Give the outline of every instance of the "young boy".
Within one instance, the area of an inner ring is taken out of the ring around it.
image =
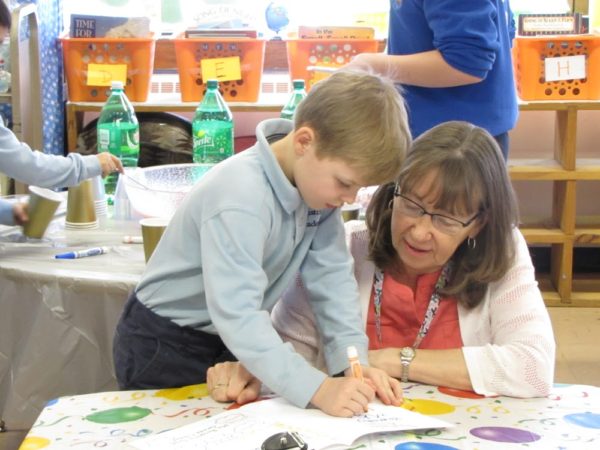
[[[349,416],[363,411],[376,392],[385,403],[400,403],[401,393],[398,382],[376,369],[364,367],[364,376],[373,382],[364,384],[352,377],[330,377],[315,369],[279,337],[271,325],[269,312],[298,271],[308,292],[325,344],[329,373],[336,374],[348,369],[347,346],[357,346],[362,364],[367,363],[367,339],[361,328],[358,293],[339,208],[345,202],[352,202],[359,187],[387,182],[396,176],[411,140],[403,100],[392,84],[367,73],[341,71],[314,86],[295,112],[295,123],[284,119],[268,119],[257,126],[257,142],[253,147],[218,164],[198,183],[172,218],[118,324],[114,342],[114,356],[117,378],[122,388],[149,388],[170,387],[205,382],[207,368],[218,362],[237,359],[270,389],[302,408],[309,403],[332,415]]]
[[[20,142],[12,132],[4,124],[0,117],[0,171],[19,181],[44,187],[64,187],[78,184],[83,180],[101,174],[105,176],[114,171],[124,171],[119,159],[107,152],[96,155],[83,156],[72,152],[68,157],[44,154],[37,151],[33,151],[25,144]],[[16,204],[0,199],[0,224],[10,225],[17,224],[21,225],[28,220],[27,209],[24,204]],[[11,26],[11,13],[4,1],[0,1],[0,41],[5,39]]]

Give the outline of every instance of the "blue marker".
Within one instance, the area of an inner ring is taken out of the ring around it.
[[[94,256],[104,254],[109,251],[109,247],[95,247],[97,248],[92,248],[80,251],[68,252],[55,255],[55,259],[76,259],[90,256]]]

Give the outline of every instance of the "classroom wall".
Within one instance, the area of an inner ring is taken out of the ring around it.
[[[550,160],[554,158],[555,113],[551,111],[528,111],[521,112],[516,128],[510,132],[511,144],[509,158],[530,159],[538,160],[543,159]],[[552,193],[552,182],[546,181],[517,181],[513,183],[518,198],[521,215],[525,218],[551,217]],[[597,166],[600,159],[600,139],[598,127],[600,123],[600,111],[579,111],[578,116],[577,151],[578,159],[595,159]],[[577,186],[577,216],[600,216],[600,181],[578,181]],[[254,136],[256,125],[264,119],[278,117],[278,113],[258,112],[234,112],[235,133],[236,137],[245,136]],[[94,119],[98,114],[86,113],[85,122]],[[191,120],[192,114],[180,113],[181,116]]]
[[[529,111],[521,113],[516,127],[511,133],[511,146],[509,158],[553,159],[555,115],[553,111]],[[521,181],[513,183],[518,197],[522,216],[531,217],[550,217],[552,200],[552,182],[540,181]],[[578,111],[577,157],[582,160],[594,158],[597,166],[600,158],[600,143],[598,125],[600,121],[600,111]],[[577,217],[591,215],[600,216],[600,181],[577,181]]]
[[[521,113],[516,128],[510,133],[511,141],[510,158],[539,159],[546,159],[550,160],[554,158],[554,139],[555,113],[551,111],[529,111]],[[552,201],[552,183],[544,181],[519,181],[513,183],[519,200],[521,213],[524,218],[535,217],[550,217]],[[600,159],[600,142],[598,128],[600,121],[600,111],[579,111],[578,116],[577,150],[578,158],[591,158]],[[600,216],[600,181],[580,181],[577,185],[577,215],[593,215]],[[253,135],[257,123],[263,119],[277,116],[272,113],[243,112],[234,114],[236,136],[242,136]]]

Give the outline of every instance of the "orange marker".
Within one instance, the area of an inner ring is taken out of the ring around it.
[[[358,354],[357,350],[355,346],[349,346],[347,349],[347,354],[349,361],[351,371],[353,376],[361,381],[364,381],[361,364],[358,358]]]

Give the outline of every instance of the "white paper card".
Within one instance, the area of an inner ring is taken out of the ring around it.
[[[316,409],[305,409],[299,408],[280,398],[275,398],[254,403],[167,432],[133,441],[131,445],[142,450],[220,450],[259,449],[263,441],[270,436],[281,431],[296,431],[309,445],[311,449],[322,449],[341,445],[346,447],[362,436],[373,433],[408,430],[453,427],[449,423],[427,416],[412,412],[402,408],[373,403],[369,405],[369,412],[362,415],[349,418],[332,417]]]
[[[586,72],[585,55],[578,55],[574,56],[545,58],[545,82],[567,80],[574,80],[586,78]]]

